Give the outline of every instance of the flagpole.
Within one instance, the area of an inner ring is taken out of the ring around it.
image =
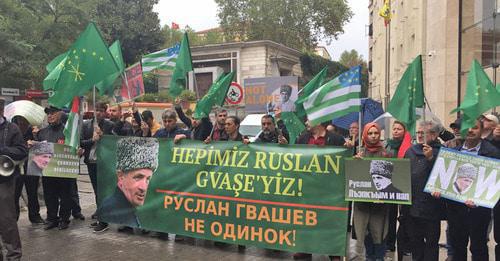
[[[364,129],[362,127],[362,116],[363,118],[362,107],[359,113],[358,126],[358,148],[357,152],[359,153],[361,151],[362,141],[361,143],[362,137],[362,131],[360,130]],[[355,145],[355,140],[354,143],[353,145]]]
[[[384,103],[386,110],[390,100],[390,82],[389,84],[390,78],[390,27],[391,24],[389,22],[386,26],[386,53],[385,74],[385,98]]]
[[[93,106],[94,110],[93,108],[94,114],[94,129],[96,125],[97,126],[98,126],[96,112],[96,87],[94,84],[93,89]]]
[[[427,144],[427,140],[426,129],[429,127],[427,126],[425,126],[424,130],[423,131],[424,144]],[[427,125],[426,122],[426,115],[425,110],[426,104],[424,101],[423,112],[423,120],[424,124]]]

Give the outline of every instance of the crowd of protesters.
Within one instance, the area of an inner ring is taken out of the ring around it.
[[[384,260],[385,252],[397,250],[398,261],[405,256],[411,256],[413,260],[439,260],[439,242],[442,220],[447,222],[446,244],[449,260],[467,260],[468,247],[473,260],[489,260],[489,256],[495,255],[496,260],[500,260],[500,246],[496,244],[495,253],[488,253],[489,226],[492,222],[495,241],[500,242],[500,208],[498,204],[493,210],[475,205],[474,201],[470,200],[463,204],[441,198],[439,193],[428,194],[423,191],[441,146],[466,153],[500,159],[500,126],[498,116],[487,114],[476,120],[476,125],[469,129],[466,137],[460,137],[460,118],[450,125],[451,132],[432,120],[419,122],[415,138],[411,137],[403,123],[396,120],[387,132],[391,132],[391,138],[383,141],[381,128],[374,122],[360,127],[356,121],[349,126],[347,138],[340,135],[337,127],[328,122],[308,127],[297,139],[297,144],[308,144],[312,146],[342,146],[353,150],[353,158],[409,158],[411,166],[412,205],[404,205],[358,202],[352,204],[349,213],[353,220],[347,225],[357,243],[353,247],[357,260]],[[171,138],[177,143],[184,139],[198,140],[207,143],[214,141],[240,141],[248,145],[252,140],[239,132],[240,120],[237,116],[229,116],[227,110],[216,110],[214,123],[208,117],[196,118],[186,114],[179,105],[164,111],[159,124],[151,111],[146,110],[141,113],[133,106],[132,111],[123,112],[120,105],[109,106],[103,102],[95,105],[95,117],[84,121],[78,153],[84,159],[97,203],[98,195],[96,146],[103,135],[129,136],[159,138]],[[23,185],[27,192],[29,221],[35,225],[44,225],[45,229],[67,230],[72,219],[84,220],[79,203],[78,191],[76,179],[19,175],[21,170],[17,167],[13,176],[7,177],[0,176],[0,234],[9,260],[18,260],[21,256],[21,245],[16,222],[19,217],[19,202]],[[9,122],[3,116],[4,101],[0,101],[0,153],[18,161],[27,157],[29,148],[41,141],[64,143],[64,131],[65,114],[61,109],[50,106],[45,109],[48,125],[40,130],[37,126],[30,126],[26,119],[20,116]],[[264,115],[261,120],[261,131],[253,142],[287,144],[290,139],[288,132],[280,120],[279,110],[275,115]],[[110,227],[107,223],[99,221],[99,213],[95,212],[90,218],[96,220],[90,225],[96,233],[104,232]],[[47,210],[46,219],[42,219],[37,193],[41,178],[43,197]],[[166,239],[168,234],[141,230],[140,232]],[[307,259],[311,257],[311,253],[294,253],[293,259]],[[134,233],[134,228],[123,226],[117,229],[121,232]],[[330,260],[340,260],[342,257],[330,256]],[[176,241],[185,239],[176,235]],[[360,131],[362,140],[357,139]],[[26,163],[22,167],[26,173]],[[238,246],[241,251],[245,246]]]

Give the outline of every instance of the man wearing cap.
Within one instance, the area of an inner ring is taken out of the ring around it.
[[[449,125],[452,130],[455,137],[455,138],[452,139],[445,142],[444,145],[445,147],[450,148],[454,148],[462,145],[464,140],[463,139],[461,136],[460,130],[461,128],[461,119],[459,118],[457,118],[454,122]]]
[[[446,200],[446,209],[447,213],[451,245],[453,249],[453,261],[467,261],[467,248],[470,239],[470,249],[472,256],[472,260],[489,260],[487,243],[488,237],[487,233],[489,224],[491,219],[491,209],[475,206],[473,199],[468,199],[465,204],[449,200]],[[454,149],[467,154],[476,155],[500,159],[500,153],[498,149],[489,142],[481,138],[483,131],[483,122],[477,119],[476,125],[469,129],[463,145],[455,148]],[[461,176],[469,178],[475,177],[469,173],[478,172],[467,166],[467,171],[462,170],[463,174],[457,173],[457,176]],[[462,181],[461,187],[462,193],[465,193],[465,189],[468,184]],[[440,193],[436,192],[431,194],[436,197],[440,197]]]
[[[45,203],[47,207],[47,224],[45,228],[47,230],[57,227],[61,230],[68,228],[70,222],[71,210],[73,208],[72,193],[72,189],[76,185],[72,184],[77,181],[74,179],[55,177],[42,177],[42,183]],[[44,109],[47,116],[48,126],[40,130],[35,137],[37,141],[42,141],[63,144],[65,139],[63,131],[65,129],[61,119],[63,113],[61,109],[51,106]]]
[[[393,163],[389,161],[379,160],[372,160],[370,164],[370,174],[376,189],[382,192],[386,192],[401,193],[401,191],[395,187],[392,183]]]
[[[141,227],[140,222],[136,215],[136,208],[143,205],[145,200],[148,187],[151,178],[158,165],[158,156],[159,144],[156,139],[133,137],[127,137],[121,139],[117,142],[116,163],[117,186],[115,192],[110,196],[104,199],[98,210],[99,219],[132,227]]]
[[[498,117],[492,114],[488,114],[484,115],[482,120],[483,124],[483,129],[481,134],[481,138],[485,140],[492,141],[493,139],[493,132],[495,128],[499,123],[499,121]]]
[[[27,171],[28,175],[38,176],[42,176],[43,171],[48,165],[53,156],[54,152],[53,144],[46,142],[35,142],[30,149],[30,153],[32,154],[32,157],[28,164]]]
[[[16,219],[15,194],[15,183],[16,177],[20,175],[20,170],[18,166],[16,166],[14,171],[11,175],[7,176],[0,175],[0,236],[1,240],[0,247],[0,257],[3,257],[3,248],[7,249],[6,260],[20,260],[22,255],[21,242],[19,235]],[[15,161],[22,160],[28,155],[28,151],[22,133],[16,125],[8,122],[4,116],[4,107],[5,101],[0,98],[0,155],[4,155],[9,157]]]
[[[294,101],[290,99],[292,94],[292,87],[289,85],[282,85],[280,88],[280,100],[281,102],[280,107],[282,112],[296,111],[295,110],[295,105]]]
[[[457,171],[455,181],[453,184],[453,189],[457,194],[462,195],[466,193],[469,190],[477,176],[478,170],[475,166],[469,163],[466,163],[459,167]]]

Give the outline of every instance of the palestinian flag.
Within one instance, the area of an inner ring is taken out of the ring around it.
[[[80,132],[81,128],[80,123],[80,98],[77,96],[75,96],[72,101],[71,110],[67,121],[65,125],[64,133],[65,137],[65,144],[71,147],[73,151],[76,151],[80,145]]]

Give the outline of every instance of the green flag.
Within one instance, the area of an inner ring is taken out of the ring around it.
[[[424,99],[421,56],[419,54],[408,67],[401,78],[393,97],[387,107],[387,112],[391,113],[395,118],[404,123],[405,123],[410,133],[413,135],[415,134],[415,125],[417,119],[415,109],[416,107],[422,108],[424,105]]]
[[[68,53],[65,53],[61,54],[56,57],[50,62],[46,65],[46,69],[49,73],[53,70],[64,61]]]
[[[311,80],[302,88],[301,93],[301,97],[295,101],[296,109],[296,113],[297,117],[302,118],[307,115],[303,106],[304,102],[312,92],[321,86],[322,86],[327,75],[327,66],[324,67],[319,73],[314,76],[312,80]]]
[[[452,111],[451,113],[459,111],[463,113],[461,125],[461,131],[462,137],[466,137],[469,128],[475,126],[477,118],[483,113],[490,109],[500,105],[500,93],[495,88],[495,87],[478,62],[475,59],[472,63],[470,71],[467,77],[466,93],[463,101],[460,106]]]
[[[49,90],[53,91],[53,95],[49,99],[49,104],[58,107],[63,107],[69,104],[75,96],[81,96],[88,92],[94,85],[104,80],[109,76],[120,72],[117,65],[102,38],[94,23],[90,23],[66,53],[66,57],[49,74],[44,80],[43,84],[44,90]]]
[[[212,109],[213,105],[217,105],[222,106],[226,97],[227,92],[236,72],[231,72],[224,76],[222,75],[213,83],[208,92],[197,104],[195,110],[193,117],[197,119],[201,119],[202,118],[207,117]]]
[[[297,138],[306,128],[302,121],[300,120],[294,112],[286,111],[288,112],[281,112],[281,119],[285,125],[289,134],[289,144],[295,144],[295,142]]]
[[[113,89],[113,85],[118,77],[124,73],[125,67],[121,50],[121,45],[119,40],[116,40],[109,48],[109,50],[115,61],[115,62],[119,69],[119,71],[110,75],[106,77],[106,79],[96,84],[96,87],[99,91],[100,95],[103,95],[112,93]]]
[[[169,86],[169,94],[174,98],[180,95],[181,91],[185,89],[187,74],[188,72],[193,70],[191,55],[188,37],[187,33],[184,33],[180,48],[179,54],[177,58],[175,67]]]

